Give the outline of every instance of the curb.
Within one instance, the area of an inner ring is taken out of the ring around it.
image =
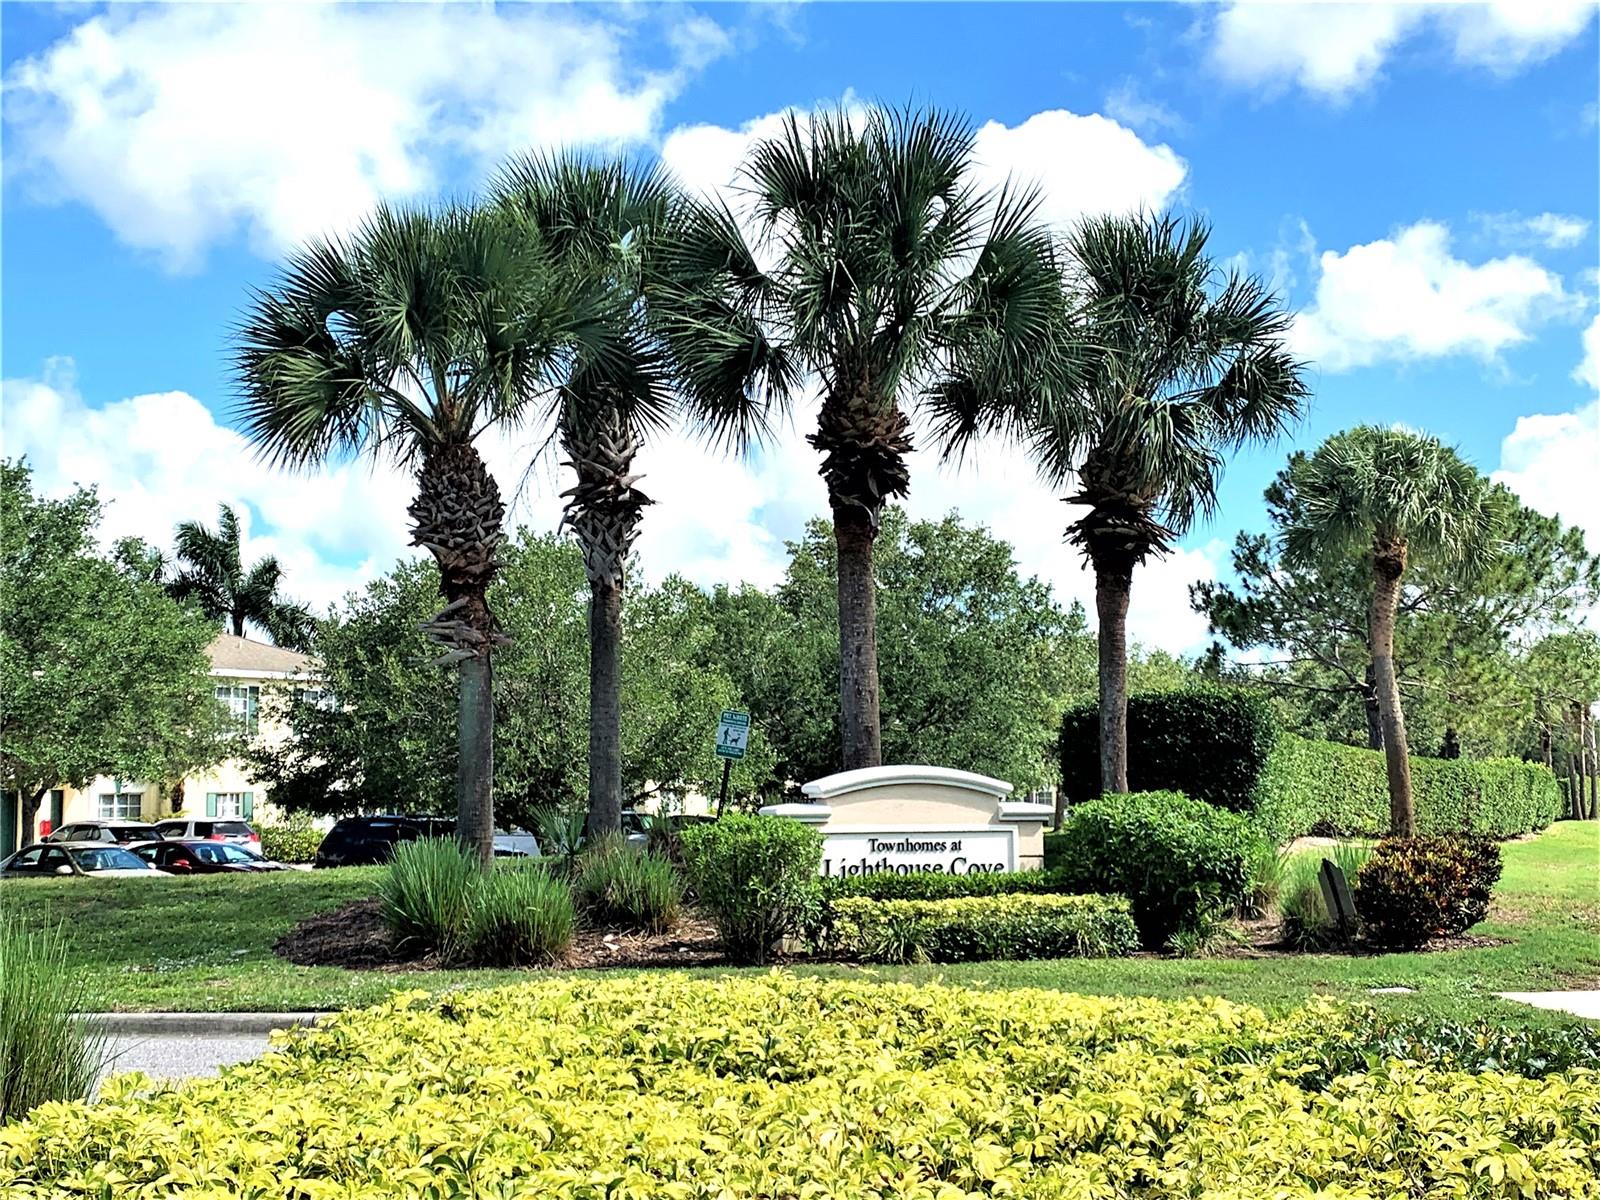
[[[112,1035],[182,1035],[241,1036],[260,1035],[287,1028],[311,1025],[333,1013],[314,1011],[310,1012],[220,1013],[82,1013],[79,1019],[92,1024],[104,1033]]]

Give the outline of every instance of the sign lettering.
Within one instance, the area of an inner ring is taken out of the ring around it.
[[[1015,870],[1016,858],[1016,832],[1009,828],[984,828],[980,829],[855,830],[823,831],[824,843],[820,872],[824,876],[851,876],[882,873],[904,874],[923,873],[962,874]]]

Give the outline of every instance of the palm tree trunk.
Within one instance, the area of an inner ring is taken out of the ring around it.
[[[493,738],[494,720],[492,661],[490,654],[482,653],[463,659],[459,665],[458,723],[457,838],[485,864],[493,859],[493,801],[492,790],[494,770]]]
[[[591,839],[621,830],[620,683],[622,588],[601,582],[592,582],[589,609],[590,665],[589,732],[589,803],[585,834]]]
[[[837,562],[837,592],[839,616],[842,767],[847,770],[881,765],[880,705],[876,637],[876,605],[873,552],[877,529],[869,513],[858,504],[836,503],[833,507]]]
[[[1382,750],[1384,746],[1382,716],[1378,698],[1375,665],[1369,660],[1365,675],[1365,684],[1362,696],[1367,725],[1368,741],[1369,749]]]
[[[1127,565],[1095,562],[1099,683],[1099,709],[1101,788],[1104,793],[1125,793],[1129,790],[1127,771],[1127,656],[1126,623],[1131,591],[1132,567]]]
[[[244,634],[245,620],[242,613],[235,611],[231,615],[232,635],[243,638]]]
[[[1404,547],[1382,550],[1374,558],[1374,589],[1369,618],[1377,696],[1381,715],[1391,809],[1390,834],[1397,837],[1413,837],[1416,833],[1411,784],[1408,744],[1393,658],[1393,642],[1405,557]]]

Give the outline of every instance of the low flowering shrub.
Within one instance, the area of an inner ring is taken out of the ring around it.
[[[1073,808],[1051,847],[1060,871],[1066,872],[1077,892],[1127,895],[1143,943],[1152,950],[1166,947],[1175,934],[1197,928],[1208,910],[1234,910],[1247,896],[1260,838],[1249,819],[1175,792],[1152,792],[1105,796]]]
[[[1321,1048],[1363,1018],[1324,1003],[1277,1016],[1208,996],[1178,1001],[817,979],[774,973],[759,977],[569,977],[433,997],[417,991],[276,1038],[274,1053],[175,1088],[133,1075],[110,1081],[99,1104],[49,1103],[0,1133],[0,1194],[142,1200],[199,1195],[350,1199],[492,1197],[858,1198],[1148,1200],[1385,1200],[1394,1196],[1595,1200],[1600,1191],[1600,1074],[1582,1068],[1535,1078],[1389,1059],[1336,1075],[1322,1069]]]
[[[594,925],[663,932],[677,920],[682,900],[682,884],[669,858],[630,844],[620,837],[610,837],[586,849],[578,859],[573,885],[574,898],[587,921]]]
[[[285,825],[263,825],[258,828],[261,840],[260,850],[263,856],[273,861],[292,864],[313,863],[318,848],[324,836],[324,832],[307,823],[301,824],[290,823]]]
[[[1381,841],[1356,874],[1352,892],[1364,937],[1381,947],[1416,948],[1434,937],[1459,934],[1486,917],[1494,885],[1498,882],[1502,867],[1499,846],[1487,838],[1459,837],[1419,837]]]
[[[822,895],[827,902],[846,897],[862,897],[879,900],[938,900],[969,896],[990,896],[1010,894],[1042,895],[1064,893],[1073,890],[1069,876],[1063,871],[1023,870],[1019,871],[983,871],[960,874],[937,872],[912,872],[904,874],[883,871],[855,876],[836,876],[822,880]]]
[[[821,835],[815,830],[789,818],[732,813],[712,823],[690,827],[682,832],[682,847],[689,878],[700,902],[713,918],[727,956],[736,963],[763,965],[781,939],[814,923],[820,906]]]
[[[869,962],[945,962],[1119,956],[1138,948],[1138,935],[1125,898],[1108,896],[999,894],[931,900],[881,900],[849,896],[833,902],[832,938],[837,951]]]

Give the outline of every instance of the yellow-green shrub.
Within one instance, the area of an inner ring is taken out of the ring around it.
[[[843,897],[833,902],[831,935],[836,950],[869,962],[946,962],[1119,956],[1138,949],[1138,934],[1127,899],[1120,896],[999,894],[926,900]]]
[[[102,1104],[50,1104],[0,1134],[0,1194],[57,1197],[257,1196],[310,1200],[391,1197],[819,1198],[953,1200],[959,1197],[1257,1200],[1315,1196],[1362,1200],[1407,1196],[1593,1200],[1600,1192],[1600,1076],[1584,1069],[1536,1080],[1389,1061],[1363,1073],[1316,1077],[1323,1045],[1350,1032],[1354,1019],[1328,1006],[1271,1018],[1256,1009],[1205,997],[1180,1002],[819,980],[776,973],[758,977],[565,978],[436,998],[414,992],[279,1041],[276,1053],[174,1089],[131,1077],[108,1085]]]

